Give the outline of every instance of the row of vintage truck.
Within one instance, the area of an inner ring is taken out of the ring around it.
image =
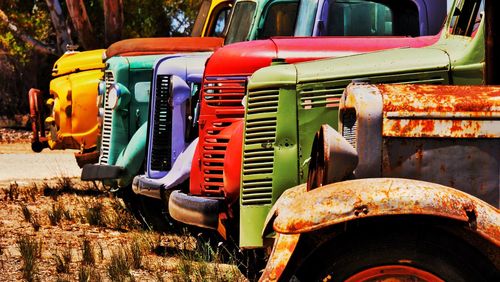
[[[43,101],[43,93],[33,88],[29,93],[33,131],[32,149],[77,149],[76,158],[82,168],[82,180],[100,181],[108,188],[130,195],[147,222],[155,227],[174,222],[216,231],[224,240],[235,241],[245,256],[250,279],[257,273],[262,281],[287,280],[379,281],[393,278],[399,281],[500,281],[500,86],[500,75],[498,23],[493,14],[500,12],[500,4],[493,0],[204,0],[189,38],[133,38],[112,44],[108,49],[66,53],[54,65],[49,99]],[[259,269],[262,261],[268,262],[264,270]]]

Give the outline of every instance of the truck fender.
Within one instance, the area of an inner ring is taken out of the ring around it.
[[[244,121],[245,120],[241,119],[236,121],[228,127],[223,130],[224,134],[231,136],[228,143],[224,159],[223,174],[223,178],[225,198],[228,200],[229,204],[235,203],[240,194],[240,186],[242,162],[243,131]]]
[[[146,146],[146,138],[148,131],[148,122],[143,123],[132,137],[129,143],[121,153],[118,158],[115,166],[124,167],[124,173],[120,179],[118,184],[120,187],[124,187],[132,183],[133,177],[139,173],[139,171],[143,164],[145,156]]]
[[[367,217],[394,215],[424,215],[440,217],[464,222],[468,224],[469,228],[496,245],[500,245],[500,213],[498,209],[481,200],[463,192],[449,187],[433,183],[415,180],[392,178],[373,178],[345,181],[331,184],[306,192],[298,193],[304,190],[301,186],[295,187],[288,195],[288,199],[278,200],[274,210],[276,218],[273,223],[273,229],[277,232],[287,234],[305,233],[336,224]]]
[[[292,255],[298,244],[301,234],[320,229],[336,224],[354,220],[358,218],[391,215],[428,215],[462,221],[482,237],[496,245],[500,246],[500,214],[498,209],[470,195],[455,189],[441,185],[422,181],[390,178],[374,178],[339,182],[327,185],[307,192],[306,183],[287,190],[278,200],[268,215],[263,232],[263,236],[267,235],[274,229],[276,233],[273,249],[260,281],[276,281],[283,273],[287,266]]]

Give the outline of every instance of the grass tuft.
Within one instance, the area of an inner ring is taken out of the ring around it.
[[[37,259],[41,257],[42,245],[41,241],[38,242],[32,238],[26,235],[24,235],[17,240],[17,245],[22,257],[23,261],[23,278],[27,281],[38,281],[38,266]]]
[[[70,273],[70,265],[72,258],[71,252],[71,248],[65,248],[61,253],[57,252],[53,254],[53,258],[56,264],[56,269],[57,273]]]
[[[21,207],[24,218],[25,221],[27,222],[31,222],[32,215],[30,210],[29,210],[28,206],[23,203],[21,203]]]
[[[52,206],[52,210],[51,210],[47,212],[51,225],[56,226],[59,224],[63,217],[65,212],[65,210],[61,203],[57,203],[59,204],[53,204]]]
[[[104,206],[101,202],[97,201],[91,204],[91,206],[86,209],[85,217],[87,221],[90,225],[104,227],[106,227],[107,219],[104,212]]]
[[[110,262],[107,268],[109,277],[111,281],[116,281],[121,282],[129,280],[133,280],[133,277],[130,272],[130,265],[127,259],[126,253],[122,250],[117,250],[112,253],[111,257]]]
[[[9,188],[5,189],[4,188],[5,196],[5,200],[9,199],[12,201],[17,200],[19,196],[19,187],[18,183],[14,181],[9,184]]]
[[[87,282],[91,281],[94,282],[98,282],[103,281],[101,274],[100,274],[96,268],[87,266],[81,265],[79,269],[78,270],[78,281],[81,282]]]
[[[35,202],[37,197],[39,193],[39,189],[36,183],[32,183],[26,190],[26,192],[27,198],[33,202]]]
[[[96,260],[95,257],[94,245],[92,243],[88,238],[84,238],[82,242],[82,264],[85,265],[95,265]]]

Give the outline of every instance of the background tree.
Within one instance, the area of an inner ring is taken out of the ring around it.
[[[196,16],[201,0],[97,0],[0,0],[0,127],[2,116],[12,117],[18,114],[28,113],[27,91],[33,87],[38,88],[47,93],[51,76],[51,68],[56,59],[65,52],[67,44],[78,44],[81,50],[105,48],[114,42],[125,38],[142,37],[181,36],[189,35],[191,27]]]

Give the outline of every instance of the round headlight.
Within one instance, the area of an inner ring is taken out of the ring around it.
[[[115,84],[114,84],[109,91],[108,95],[107,104],[110,108],[115,109],[118,104],[118,101],[120,97],[120,91],[119,87]]]
[[[100,80],[98,84],[98,95],[104,95],[106,91],[106,83],[107,82]]]

